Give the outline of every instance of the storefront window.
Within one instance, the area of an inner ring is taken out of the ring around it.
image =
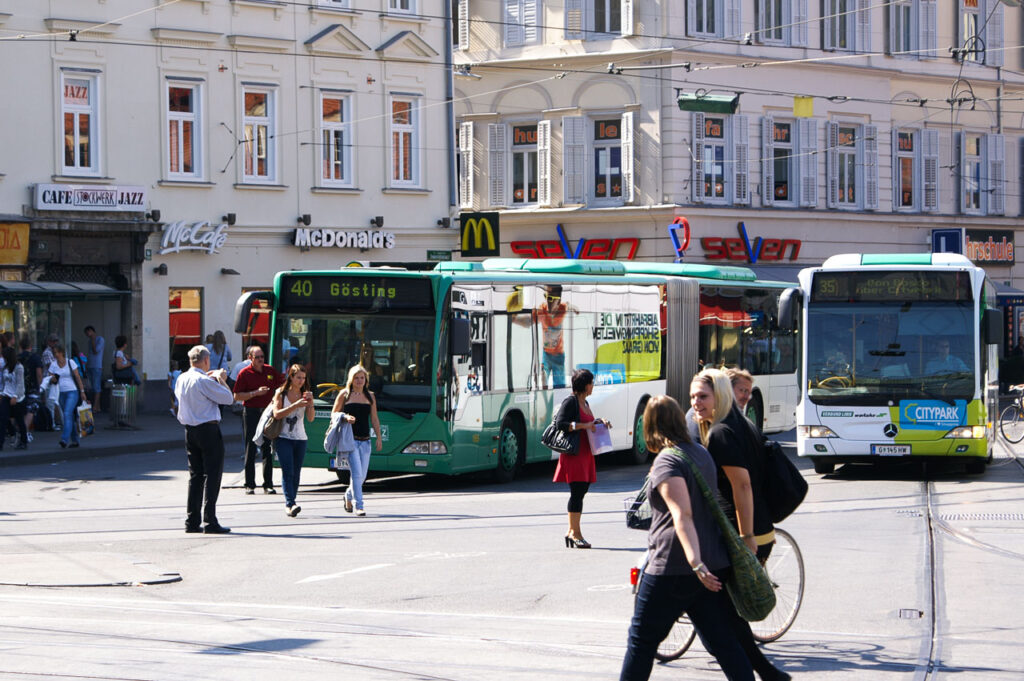
[[[250,346],[259,345],[264,351],[269,361],[270,356],[269,349],[269,332],[270,310],[267,300],[257,299],[252,306],[247,324],[245,333],[242,334],[243,350],[247,351]],[[254,291],[269,291],[269,288],[261,287],[242,287],[241,294]]]
[[[187,370],[189,366],[187,354],[190,348],[202,342],[202,288],[170,288],[168,308],[169,316],[169,353],[170,361],[175,364],[177,369]]]

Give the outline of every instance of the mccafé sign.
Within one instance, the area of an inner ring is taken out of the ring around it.
[[[752,264],[763,261],[797,260],[802,242],[796,239],[780,239],[757,237],[751,242],[743,222],[739,222],[737,226],[739,236],[734,238],[716,237],[705,237],[700,240],[705,253],[705,258],[709,260],[719,260],[740,261]]]
[[[177,253],[185,251],[204,251],[208,254],[216,254],[226,241],[227,237],[228,226],[225,222],[214,227],[210,222],[204,221],[191,222],[185,221],[179,221],[164,224],[159,254]]]
[[[572,249],[561,224],[556,225],[557,240],[524,240],[510,242],[510,248],[514,254],[522,257],[546,259],[556,258],[575,259],[604,259],[611,260],[618,259],[623,246],[629,250],[621,257],[632,260],[635,256],[640,244],[640,239],[633,237],[609,238],[581,238]]]

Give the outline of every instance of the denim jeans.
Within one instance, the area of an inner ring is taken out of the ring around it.
[[[364,509],[362,487],[367,475],[371,453],[371,440],[355,440],[355,450],[349,454],[350,470],[350,484],[345,494],[345,499],[350,501],[354,499],[355,509]]]
[[[565,387],[565,373],[564,369],[565,357],[564,352],[555,354],[553,353],[544,352],[542,359],[542,383],[545,387],[556,388]],[[546,386],[546,378],[550,373],[551,379],[551,386]]]
[[[282,472],[282,485],[286,506],[294,506],[299,484],[301,469],[304,459],[307,444],[307,440],[295,440],[282,437],[278,437],[275,441],[274,445]]]
[[[59,394],[59,402],[63,419],[61,441],[67,443],[79,443],[79,438],[78,426],[75,409],[78,405],[79,398],[79,394],[76,389],[71,391],[61,391]]]
[[[93,395],[102,392],[102,367],[88,367],[86,370],[90,385],[89,389]]]
[[[628,636],[628,645],[620,675],[620,681],[645,681],[650,677],[656,648],[666,637],[677,618],[684,612],[688,614],[704,646],[717,660],[726,678],[732,681],[753,681],[753,672],[745,654],[730,627],[731,605],[724,600],[728,598],[724,589],[718,593],[707,590],[694,575],[652,575],[644,573],[642,577],[635,603],[635,608]],[[720,579],[724,576],[716,572]]]

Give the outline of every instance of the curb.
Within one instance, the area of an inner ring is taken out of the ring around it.
[[[0,468],[14,466],[57,463],[109,457],[127,454],[152,454],[162,450],[184,449],[184,437],[179,437],[172,440],[154,441],[132,444],[120,444],[99,448],[81,448],[72,454],[65,450],[5,456],[0,459]],[[223,436],[224,444],[240,444],[243,439],[242,433]]]

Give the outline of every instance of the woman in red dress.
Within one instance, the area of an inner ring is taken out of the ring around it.
[[[581,536],[580,523],[584,497],[591,483],[596,482],[596,467],[588,436],[580,432],[578,451],[574,454],[560,454],[553,481],[568,483],[570,488],[568,507],[569,531],[565,538],[566,547],[588,549],[592,546]],[[585,369],[579,369],[573,372],[571,380],[572,394],[564,399],[554,417],[555,425],[565,432],[584,431],[593,431],[596,423],[602,423],[607,427],[611,426],[606,420],[594,418],[586,399],[593,392],[593,373]]]

